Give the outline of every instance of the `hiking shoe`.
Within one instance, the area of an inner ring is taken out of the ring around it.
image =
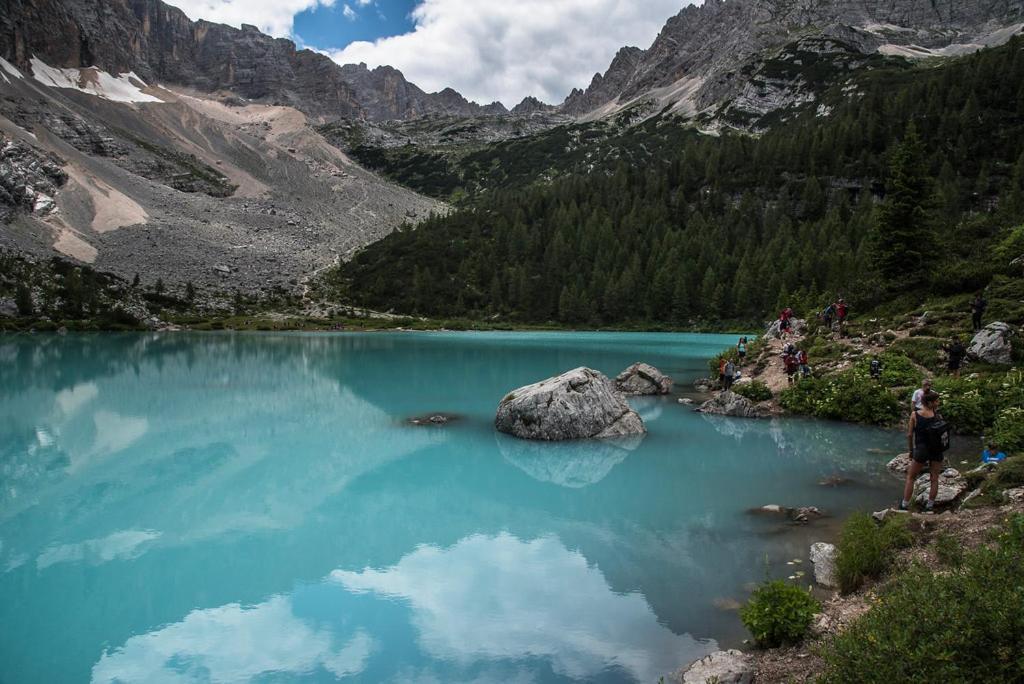
[[[935,503],[932,499],[926,502],[925,511],[926,513],[930,513],[934,512],[934,507]]]
[[[902,501],[900,501],[897,505],[896,510],[903,511],[907,511],[908,507],[906,503]]]

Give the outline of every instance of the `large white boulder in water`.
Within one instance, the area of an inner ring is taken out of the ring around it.
[[[646,433],[646,428],[641,418],[628,404],[609,379],[598,371],[581,367],[541,382],[525,386],[510,392],[499,404],[495,421],[496,428],[500,431],[524,439],[555,441],[595,438],[604,438]]]
[[[657,369],[645,363],[635,363],[620,373],[615,380],[616,389],[628,395],[665,395],[670,393],[673,385],[673,381]]]
[[[1008,324],[1001,322],[995,322],[988,325],[974,336],[968,350],[970,357],[989,363],[1007,365],[1012,364],[1012,346],[1009,338],[1013,335],[1013,330]]]

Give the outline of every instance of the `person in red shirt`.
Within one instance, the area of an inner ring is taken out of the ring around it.
[[[796,378],[796,374],[799,368],[799,362],[796,354],[791,353],[785,355],[784,359],[783,359],[788,382],[789,384],[793,384]]]
[[[840,337],[846,337],[846,321],[848,313],[848,306],[843,298],[839,298],[835,307],[839,329]]]

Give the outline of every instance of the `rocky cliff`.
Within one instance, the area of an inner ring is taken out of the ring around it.
[[[809,101],[809,79],[805,60],[826,54],[839,73],[864,64],[877,54],[916,57],[957,55],[1004,42],[1024,26],[1024,0],[752,0],[706,0],[702,6],[689,6],[670,19],[649,49],[623,48],[604,75],[596,75],[587,90],[572,92],[561,106],[563,111],[578,116],[609,113],[648,99],[660,108],[668,105],[691,114],[730,105],[740,97],[739,107],[755,114]],[[770,83],[756,77],[767,61],[781,60],[789,76]]]
[[[322,119],[363,118],[372,120],[407,119],[428,114],[478,115],[505,111],[499,103],[482,107],[449,90],[430,95],[407,81],[398,70],[386,66],[370,72],[365,65],[340,66],[324,55],[308,50],[298,50],[292,41],[269,37],[250,25],[240,29],[204,21],[193,22],[180,10],[157,0],[6,0],[0,19],[0,56],[27,70],[34,55],[53,67],[97,67],[112,74],[134,72],[147,82],[184,86],[208,93],[225,90],[252,101],[289,105]]]

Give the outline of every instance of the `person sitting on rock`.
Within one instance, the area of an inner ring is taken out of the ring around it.
[[[998,463],[1006,459],[1006,454],[1000,450],[995,444],[990,443],[986,449],[982,453],[981,459],[983,463]]]
[[[719,386],[725,389],[725,370],[727,361],[725,357],[721,356],[719,360]]]
[[[872,379],[879,380],[881,376],[883,368],[882,363],[877,356],[873,357],[870,363],[870,375]]]
[[[911,413],[922,409],[924,395],[932,389],[932,381],[929,379],[924,379],[921,387],[913,392],[911,403]]]
[[[911,460],[899,509],[904,511],[908,508],[916,480],[927,465],[930,475],[930,488],[926,508],[929,512],[933,510],[938,492],[939,478],[943,470],[944,453],[933,446],[928,430],[941,420],[938,412],[940,395],[930,389],[922,396],[922,409],[913,411],[908,424],[907,438]]]
[[[944,348],[948,356],[948,371],[955,377],[959,378],[963,362],[967,355],[967,349],[958,337],[954,336],[951,340],[950,344]]]

